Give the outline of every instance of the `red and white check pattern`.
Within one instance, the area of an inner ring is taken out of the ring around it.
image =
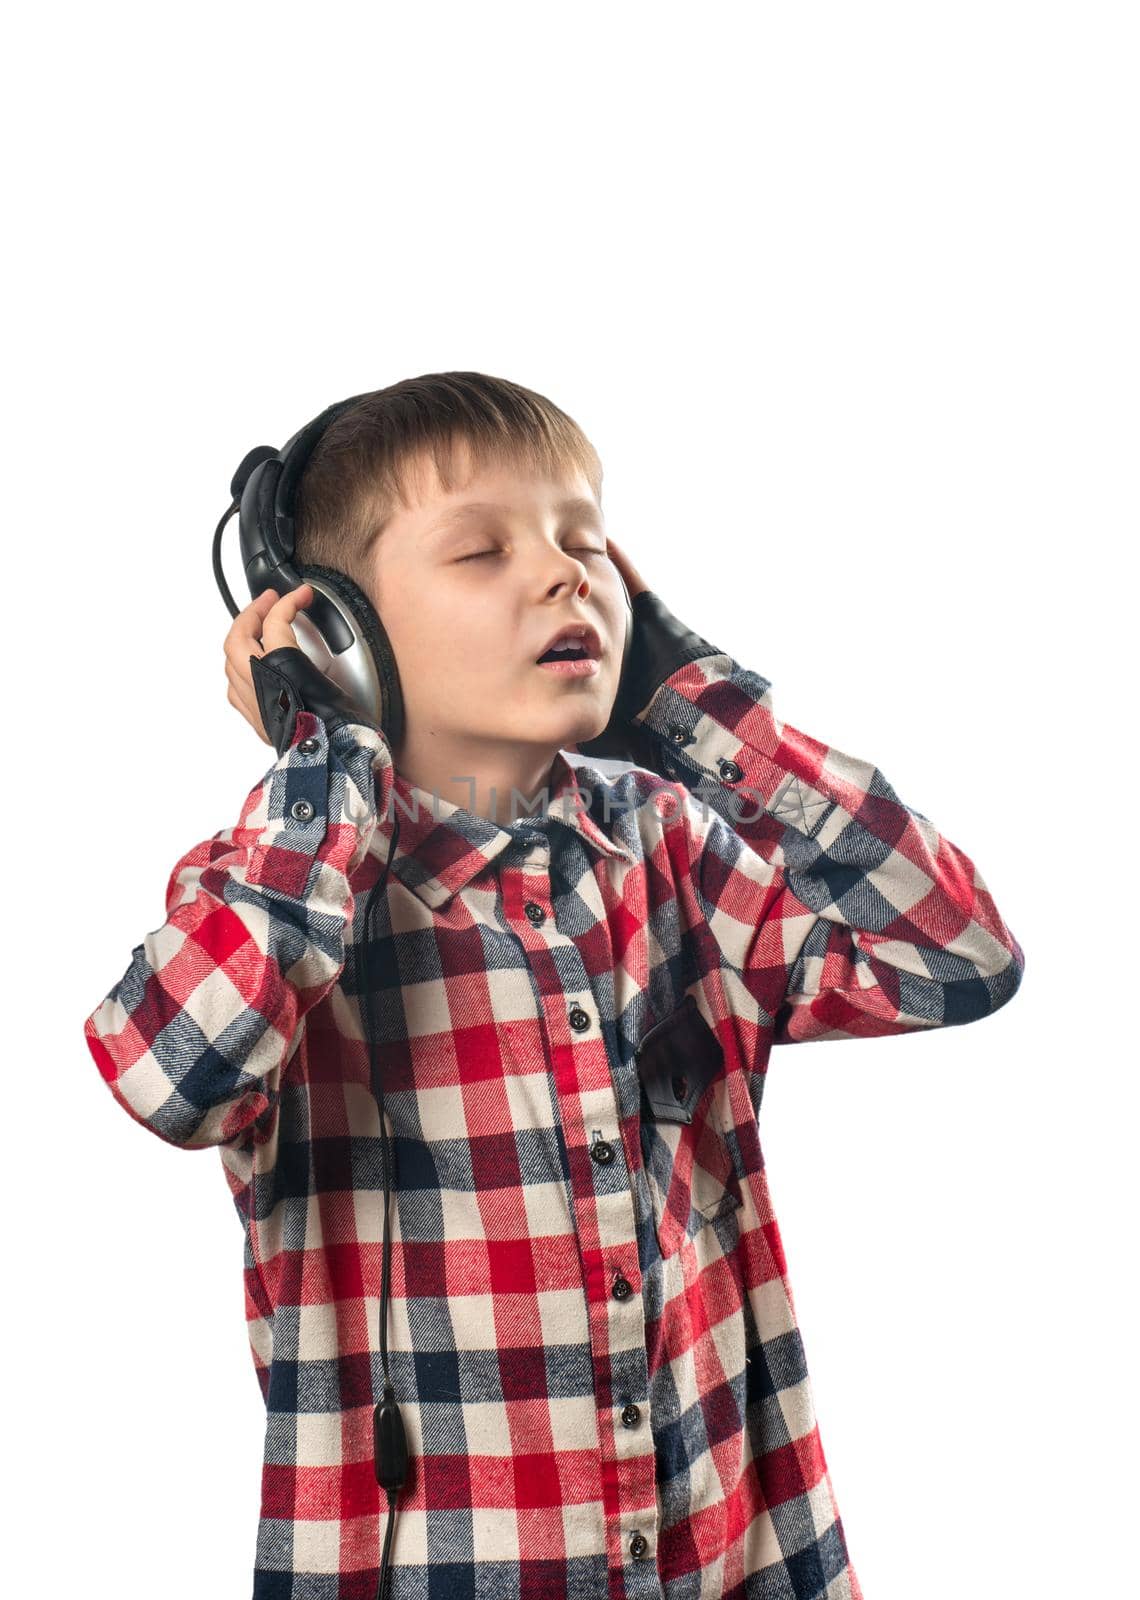
[[[292,745],[248,795],[237,822],[184,854],[168,881],[166,921],[136,948],[126,973],[85,1022],[87,1044],[116,1100],[155,1134],[185,1149],[216,1146],[244,1232],[247,1329],[267,1414],[253,1600],[374,1600],[387,1507],[372,1472],[372,1408],[383,1377],[377,1348],[383,1154],[359,999],[364,904],[401,820],[376,950],[381,1067],[394,1163],[390,1368],[414,1460],[395,1524],[391,1598],[858,1600],[860,1593],[825,1461],[779,1231],[767,1188],[758,1119],[772,1045],[919,1031],[986,1018],[1017,992],[1025,959],[972,860],[897,796],[880,771],[777,720],[765,679],[715,652],[674,670],[636,720],[659,740],[662,768],[608,775],[555,758],[547,813],[506,829],[407,783],[381,734],[300,713]],[[661,1023],[655,1058],[691,1119],[653,1114],[640,1088],[638,1046]]]

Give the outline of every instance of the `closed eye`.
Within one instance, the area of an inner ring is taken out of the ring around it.
[[[458,565],[464,562],[500,554],[499,550],[489,550],[473,553],[458,559]],[[606,552],[587,547],[566,547],[570,549],[574,549],[574,553],[598,557],[605,556]]]

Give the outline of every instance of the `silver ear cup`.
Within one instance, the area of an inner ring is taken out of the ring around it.
[[[304,609],[298,611],[292,625],[299,646],[310,660],[360,706],[377,727],[386,727],[387,709],[379,675],[371,648],[359,629],[351,613],[347,611],[336,593],[320,579],[307,575],[305,581],[336,607],[347,626],[351,639],[347,646],[334,654],[320,631],[315,627]]]

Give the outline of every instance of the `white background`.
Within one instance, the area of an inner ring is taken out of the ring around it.
[[[775,1051],[762,1112],[764,1144],[827,1455],[854,1563],[869,1600],[1124,1594],[1134,1579],[1135,1329],[1123,1312],[1135,1275],[1135,649],[1138,316],[1136,46],[1131,7],[1083,4],[574,5],[26,7],[6,40],[8,645],[5,1384],[9,1593],[62,1596],[107,1583],[120,1600],[243,1599],[251,1588],[264,1412],[245,1337],[239,1227],[216,1154],[167,1147],[117,1108],[86,1050],[81,1024],[162,917],[166,873],[189,845],[231,822],[270,754],[227,701],[221,644],[230,621],[211,578],[210,543],[236,464],[255,443],[278,444],[331,401],[421,372],[478,368],[542,390],[578,419],[603,456],[608,527],[672,610],[772,683],[777,714],[813,736],[870,761],[976,863],[1027,955],[1021,992],[992,1019],[941,1033]]]

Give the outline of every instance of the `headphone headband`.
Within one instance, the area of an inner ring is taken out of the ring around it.
[[[213,557],[214,577],[232,618],[241,610],[228,587],[221,563],[221,536],[231,515],[238,511],[240,559],[250,595],[255,598],[271,587],[282,596],[306,582],[313,588],[313,601],[293,619],[293,630],[302,651],[359,706],[365,720],[384,729],[394,746],[403,738],[403,705],[396,664],[389,640],[371,601],[348,575],[336,568],[296,563],[296,499],[303,473],[320,439],[334,420],[366,396],[361,393],[332,404],[294,433],[280,449],[261,444],[246,454],[231,479],[232,502],[215,530]]]
[[[344,412],[364,398],[363,393],[326,407],[320,414],[296,432],[277,453],[280,465],[272,484],[271,504],[267,505],[264,525],[267,531],[272,527],[282,559],[292,561],[295,548],[295,500],[301,477],[316,446],[328,427]]]

